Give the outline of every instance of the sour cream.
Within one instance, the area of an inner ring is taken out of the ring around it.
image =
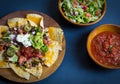
[[[12,41],[15,37],[15,35],[14,34],[10,34],[9,36],[11,40],[12,38]]]
[[[20,34],[18,35],[17,35],[16,39],[17,41],[22,43],[25,47],[28,47],[32,45],[31,41],[29,40],[30,34],[24,34],[26,35]]]

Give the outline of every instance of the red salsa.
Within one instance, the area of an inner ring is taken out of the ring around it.
[[[94,37],[91,44],[91,49],[94,56],[96,60],[98,60],[100,63],[105,64],[109,66],[120,66],[120,34],[113,32],[112,32],[107,31],[103,32]]]

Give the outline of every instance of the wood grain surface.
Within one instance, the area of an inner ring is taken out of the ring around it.
[[[16,75],[12,69],[0,69],[0,75],[5,78],[12,81],[24,83],[29,83],[39,81],[46,78],[52,74],[54,72],[55,72],[62,62],[62,60],[63,60],[66,48],[66,46],[65,37],[63,36],[63,37],[62,51],[59,52],[59,55],[56,61],[52,66],[48,68],[48,67],[43,66],[43,71],[42,75],[39,79],[31,75],[30,80],[27,80],[20,77]],[[61,28],[55,20],[54,20],[50,17],[43,13],[35,11],[30,11],[26,10],[28,11],[24,10],[26,11],[17,11],[9,14],[5,16],[0,19],[0,25],[7,25],[7,20],[11,18],[18,17],[23,17],[23,18],[27,15],[25,14],[33,13],[42,15],[44,18],[44,23],[45,27],[53,26],[54,27]]]

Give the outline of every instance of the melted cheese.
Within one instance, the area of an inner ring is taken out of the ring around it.
[[[27,14],[26,18],[31,21],[32,21],[37,25],[43,27],[44,27],[43,22],[43,17],[37,14]]]
[[[44,64],[49,67],[57,60],[60,48],[60,47],[57,41],[52,41],[52,42],[48,47],[48,51],[46,52],[44,58],[43,56]]]
[[[13,28],[18,26],[19,27],[27,24],[27,20],[24,18],[19,18],[15,17],[17,18],[8,19],[8,24],[10,28]]]
[[[9,68],[9,64],[8,63],[4,61],[0,61],[0,68]]]
[[[53,41],[57,41],[61,47],[61,51],[62,49],[62,44],[63,32],[60,28],[50,27],[48,28],[49,38],[53,40]]]
[[[62,41],[63,33],[61,29],[60,28],[50,27],[48,29],[49,38],[51,39],[51,43],[50,44],[48,47],[48,51],[46,52],[44,58],[43,56],[44,64],[49,67],[54,64],[54,63],[57,59],[59,54],[59,50],[62,50]]]
[[[0,39],[2,37],[2,33],[5,32],[9,31],[8,30],[8,27],[6,26],[0,25]]]
[[[28,19],[29,24],[34,27],[37,27],[37,24],[32,21]]]
[[[18,68],[15,64],[9,63],[11,69],[19,76],[28,80],[30,79],[30,74],[19,67]]]
[[[0,68],[9,68],[9,67],[8,63],[4,61],[4,57],[3,56],[4,50],[2,51],[0,51]]]
[[[34,67],[29,68],[31,69],[26,68],[25,70],[30,73],[34,76],[38,78],[40,78],[40,77],[42,74],[42,66],[39,62],[38,66]]]
[[[54,33],[55,31],[54,27],[50,27],[48,28],[49,36],[51,39],[56,41],[57,39]]]

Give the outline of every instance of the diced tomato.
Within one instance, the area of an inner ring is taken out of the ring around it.
[[[4,47],[4,45],[0,45],[0,51],[2,51]]]
[[[20,51],[18,51],[17,54],[19,57],[21,55]]]
[[[27,60],[26,57],[22,56],[21,56],[20,57],[18,62],[20,66],[22,64]]]
[[[109,42],[105,41],[103,44],[103,48],[105,49],[102,49],[106,52],[107,52],[110,45]]]
[[[4,48],[5,44],[5,42],[2,42],[1,44],[0,42],[0,50],[1,52]]]
[[[72,1],[74,2],[73,5],[74,9],[77,5],[76,4],[77,0]]]
[[[21,34],[23,34],[23,30],[21,29],[20,29],[17,31]]]
[[[43,39],[43,43],[47,45],[51,44],[50,43],[50,41],[45,39]]]
[[[23,45],[17,53],[18,56],[22,56],[26,58],[27,59],[34,57],[42,58],[42,56],[39,50],[37,50],[31,47],[25,47]]]
[[[42,55],[40,54],[36,54],[36,58],[37,57],[41,59],[42,57]]]
[[[93,16],[89,13],[86,13],[87,18],[88,17],[92,17]]]
[[[100,11],[98,10],[95,12],[96,16],[99,16],[100,15]]]
[[[17,34],[17,31],[13,31],[14,34]]]
[[[87,10],[87,6],[84,4],[81,5],[83,10],[86,11]]]
[[[46,44],[47,44],[47,40],[45,39],[43,39],[43,43]]]

